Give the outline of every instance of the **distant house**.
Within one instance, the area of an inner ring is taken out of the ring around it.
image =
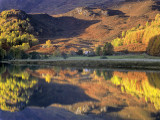
[[[94,56],[95,54],[95,52],[91,51],[84,51],[84,55],[89,56]]]

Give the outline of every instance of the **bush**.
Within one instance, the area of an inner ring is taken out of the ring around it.
[[[110,43],[115,47],[122,46],[123,44],[123,39],[119,38],[117,38],[115,39]]]
[[[105,56],[101,56],[100,59],[109,59]]]
[[[46,43],[47,47],[51,47],[52,46],[51,41],[52,40],[47,40]]]
[[[58,49],[54,51],[53,56],[58,57],[62,56],[61,55],[61,53],[59,49]]]
[[[37,52],[31,52],[30,54],[29,52],[30,59],[40,59],[41,58],[39,53]]]
[[[62,52],[61,57],[62,55],[63,59],[67,59],[67,57],[68,57],[66,53]]]
[[[77,55],[83,55],[83,50],[78,50],[80,51],[76,52]]]

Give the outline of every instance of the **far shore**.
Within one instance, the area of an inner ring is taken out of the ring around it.
[[[59,66],[76,67],[92,67],[109,68],[116,68],[133,69],[147,69],[156,70],[160,70],[160,59],[74,59],[76,60],[68,59],[48,59],[40,60],[38,59],[34,60],[28,59],[26,60],[13,60],[1,61],[1,63],[14,64],[18,64],[35,65],[42,65]]]

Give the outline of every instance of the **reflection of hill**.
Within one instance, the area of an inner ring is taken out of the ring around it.
[[[45,83],[38,85],[41,86],[42,91],[36,93],[32,96],[30,101],[29,104],[29,105],[34,106],[41,106],[46,107],[51,105],[52,104],[56,104],[67,105],[74,104],[79,102],[90,101],[95,101],[95,100],[89,97],[85,94],[83,90],[75,86],[71,85],[63,84],[65,85],[61,84],[52,84]]]
[[[3,77],[2,78],[3,74],[0,75],[0,108],[5,111],[12,111],[10,112],[18,111],[24,108],[28,102],[30,97],[33,93],[33,87],[37,84],[37,80],[36,79],[31,77],[27,72],[22,72],[24,71],[17,73],[10,73],[5,76],[7,77]],[[4,71],[4,74],[6,74],[6,71]]]
[[[57,74],[62,75],[62,79],[65,75],[72,78],[75,74],[78,74],[78,72],[74,72],[70,74],[66,71],[65,70],[58,73],[53,69],[43,69],[35,70],[36,72],[31,75],[33,71],[28,69],[26,69],[26,67],[15,66],[11,66],[5,67],[7,66],[2,66],[0,70],[0,109],[4,111],[8,111],[12,112],[19,111],[23,109],[28,105],[37,106],[41,106],[46,107],[56,103],[60,104],[64,104],[67,105],[85,101],[95,101],[95,100],[87,96],[82,89],[76,86],[68,84],[54,84],[50,83],[51,81]],[[43,78],[47,81],[46,82],[40,79],[38,81],[37,77]]]
[[[2,112],[2,115],[0,110],[1,117],[0,115],[1,119],[6,120],[104,120],[104,119],[93,116],[83,115],[77,115],[67,110],[57,107],[40,108],[30,107],[31,108],[26,108],[25,110],[21,112],[17,112],[16,114],[6,112]]]
[[[155,108],[159,110],[160,108],[160,90],[157,86],[160,80],[159,73],[149,73],[148,75],[144,72],[114,72],[113,78],[111,80],[114,84],[119,85],[121,85],[121,88],[122,92],[125,92],[138,97],[144,97],[146,101],[150,101],[154,104]]]
[[[159,109],[159,86],[157,85],[159,82],[159,77],[158,73],[154,72],[116,72],[110,70],[100,69],[93,70],[95,69],[70,68],[56,67],[49,67],[45,68],[42,66],[38,68],[31,67],[7,66],[8,67],[2,66],[0,70],[0,77],[1,75],[0,84],[0,97],[2,101],[0,99],[0,108],[4,111],[18,111],[22,109],[27,106],[37,106],[37,110],[40,107],[45,107],[44,110],[51,106],[54,107],[63,108],[71,111],[76,114],[93,114],[97,116],[99,114],[105,114],[107,116],[113,113],[117,114],[121,117],[127,118],[129,113],[133,119],[144,119],[149,117],[145,115],[141,115],[141,112],[146,113],[156,113],[155,108]],[[142,98],[146,98],[146,100],[152,102],[147,102]],[[134,111],[140,111],[138,112],[132,112]],[[150,103],[154,103],[154,105]],[[115,83],[117,86],[116,88]]]
[[[144,102],[144,100],[134,96],[130,96],[129,94],[125,94],[125,92],[120,92],[122,91],[111,82],[113,82],[113,78],[115,78],[115,72],[110,71],[106,70],[80,69],[60,68],[58,69],[54,67],[51,67],[46,69],[44,68],[39,69],[31,72],[33,73],[31,74],[39,76],[39,78],[44,79],[49,83],[44,84],[42,90],[43,90],[42,94],[38,93],[37,96],[35,93],[34,97],[37,98],[35,101],[40,101],[35,103],[31,101],[29,105],[46,106],[51,105],[57,107],[64,108],[77,114],[77,110],[79,115],[79,113],[85,113],[100,114],[104,112],[107,108],[107,113],[112,113],[116,112],[117,113],[121,116],[125,117],[127,116],[126,109],[132,116],[132,118],[140,119],[141,118],[143,119],[148,118],[144,115],[139,114],[145,110],[143,109],[147,109],[147,112],[154,112],[155,109],[153,105],[149,103]],[[138,86],[144,83],[140,83],[148,79],[147,73],[143,72],[117,72],[117,75],[119,75],[119,77],[127,78],[126,81],[130,81],[130,77],[131,78],[136,81],[138,81],[137,84],[137,89],[141,89],[142,88]],[[136,113],[136,118],[133,111],[137,111],[135,110],[142,111]],[[50,76],[50,80],[49,82],[47,78],[46,80],[46,76]],[[70,97],[69,94],[73,94]],[[80,100],[76,100],[77,97]],[[84,91],[84,93],[79,91]],[[137,94],[139,94],[140,95],[138,91]],[[78,111],[81,110],[81,112]]]

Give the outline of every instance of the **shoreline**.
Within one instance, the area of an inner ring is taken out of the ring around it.
[[[133,69],[145,69],[160,70],[160,59],[102,59],[92,60],[88,59],[84,60],[68,60],[70,59],[62,60],[49,60],[45,59],[47,60],[15,60],[1,61],[1,63],[13,64],[17,64],[36,65],[43,65],[58,66],[75,67],[89,67],[94,68],[92,67],[103,68],[116,68]]]

